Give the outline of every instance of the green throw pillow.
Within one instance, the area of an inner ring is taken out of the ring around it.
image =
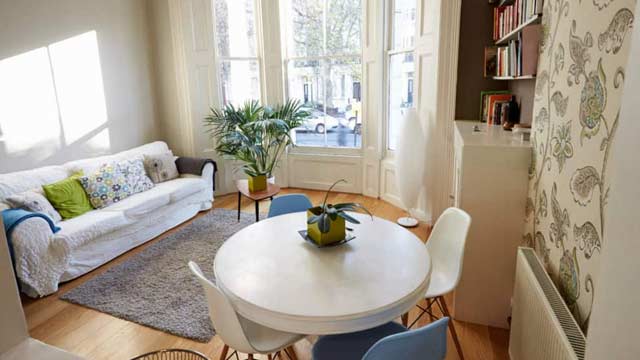
[[[55,183],[43,186],[46,197],[53,206],[59,213],[63,220],[74,218],[87,212],[93,210],[90,202],[79,180],[83,173],[79,171],[68,178]]]

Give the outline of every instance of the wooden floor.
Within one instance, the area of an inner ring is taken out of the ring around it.
[[[160,239],[155,239],[121,256],[86,275],[62,285],[58,293],[39,299],[22,298],[31,335],[37,339],[90,359],[128,359],[143,353],[164,348],[184,348],[199,351],[212,359],[218,359],[219,353],[223,345],[217,335],[208,343],[204,344],[185,339],[127,321],[90,309],[59,300],[60,295],[141,251]],[[466,359],[507,359],[508,330],[457,322],[456,324]],[[350,194],[335,194],[330,197],[330,202],[361,202],[377,216],[392,220],[404,215],[403,211],[381,200]],[[214,208],[236,209],[237,199],[235,194],[216,197]],[[310,340],[303,340],[294,345],[299,359],[306,360],[310,359]],[[306,190],[286,189],[281,193],[304,192],[309,196],[314,204],[322,202],[323,192]],[[425,242],[428,236],[429,228],[425,225],[421,225],[412,231]],[[449,334],[447,359],[458,359],[453,343]],[[246,199],[243,203],[243,211],[254,213],[253,203]],[[261,211],[268,210],[268,200],[262,203]],[[424,315],[420,325],[429,322]],[[267,359],[264,356],[257,359]]]

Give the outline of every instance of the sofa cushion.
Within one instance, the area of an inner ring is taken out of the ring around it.
[[[170,195],[170,201],[173,203],[182,200],[188,196],[207,188],[207,183],[201,178],[182,178],[182,177],[167,182],[161,183],[156,185],[156,188],[159,188],[169,193]]]
[[[144,192],[133,195],[123,200],[104,209],[104,211],[118,211],[123,212],[128,218],[138,218],[146,215],[164,206],[168,205],[171,201],[171,188],[160,188],[156,186],[156,187]]]
[[[64,167],[58,166],[49,166],[31,170],[2,174],[0,174],[0,201],[4,201],[9,196],[33,189],[42,187],[44,185],[54,183],[68,177],[69,173]]]
[[[93,209],[83,188],[78,179],[83,173],[77,173],[77,174],[52,184],[42,186],[46,197],[64,220],[70,219],[76,217]]]
[[[126,177],[122,172],[118,171],[114,164],[110,164],[102,167],[90,176],[84,176],[79,179],[82,186],[86,192],[93,207],[97,209],[101,209],[110,205],[118,202],[132,195],[131,189]]]
[[[54,238],[62,238],[72,248],[79,246],[97,237],[125,227],[134,222],[127,218],[123,212],[99,210],[93,210],[74,218],[56,224],[62,229],[54,235]]]
[[[73,172],[82,171],[86,174],[92,173],[100,168],[102,165],[142,156],[154,154],[160,154],[169,151],[167,144],[161,141],[157,141],[111,155],[78,160],[69,162],[62,166],[71,173]]]

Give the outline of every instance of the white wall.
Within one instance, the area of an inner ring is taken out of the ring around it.
[[[595,295],[594,307],[590,324],[587,343],[587,359],[640,359],[640,343],[638,335],[638,324],[640,324],[640,288],[637,283],[640,276],[640,266],[638,261],[640,225],[638,218],[638,205],[640,201],[640,168],[636,157],[640,150],[640,143],[637,138],[640,133],[640,124],[637,120],[637,107],[640,100],[640,69],[637,65],[640,61],[640,27],[634,25],[631,49],[627,70],[619,123],[611,155],[611,188],[605,222],[607,236],[602,245],[600,284]],[[640,5],[636,5],[636,15],[640,10]]]
[[[0,2],[0,124],[0,173],[64,162],[68,160],[123,150],[156,139],[156,133],[150,45],[145,0],[23,0]]]

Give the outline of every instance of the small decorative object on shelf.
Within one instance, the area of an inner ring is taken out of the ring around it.
[[[519,123],[520,115],[520,111],[519,106],[514,95],[508,103],[506,109],[503,110],[507,115],[507,119],[502,124],[504,130],[511,131],[514,126]]]
[[[371,213],[365,207],[358,203],[327,204],[328,197],[332,190],[338,183],[347,181],[341,179],[332,184],[326,193],[322,205],[307,210],[307,236],[320,246],[326,246],[334,243],[345,242],[346,236],[346,222],[360,224],[359,220],[345,212],[348,211],[361,211],[366,213],[373,218]]]

